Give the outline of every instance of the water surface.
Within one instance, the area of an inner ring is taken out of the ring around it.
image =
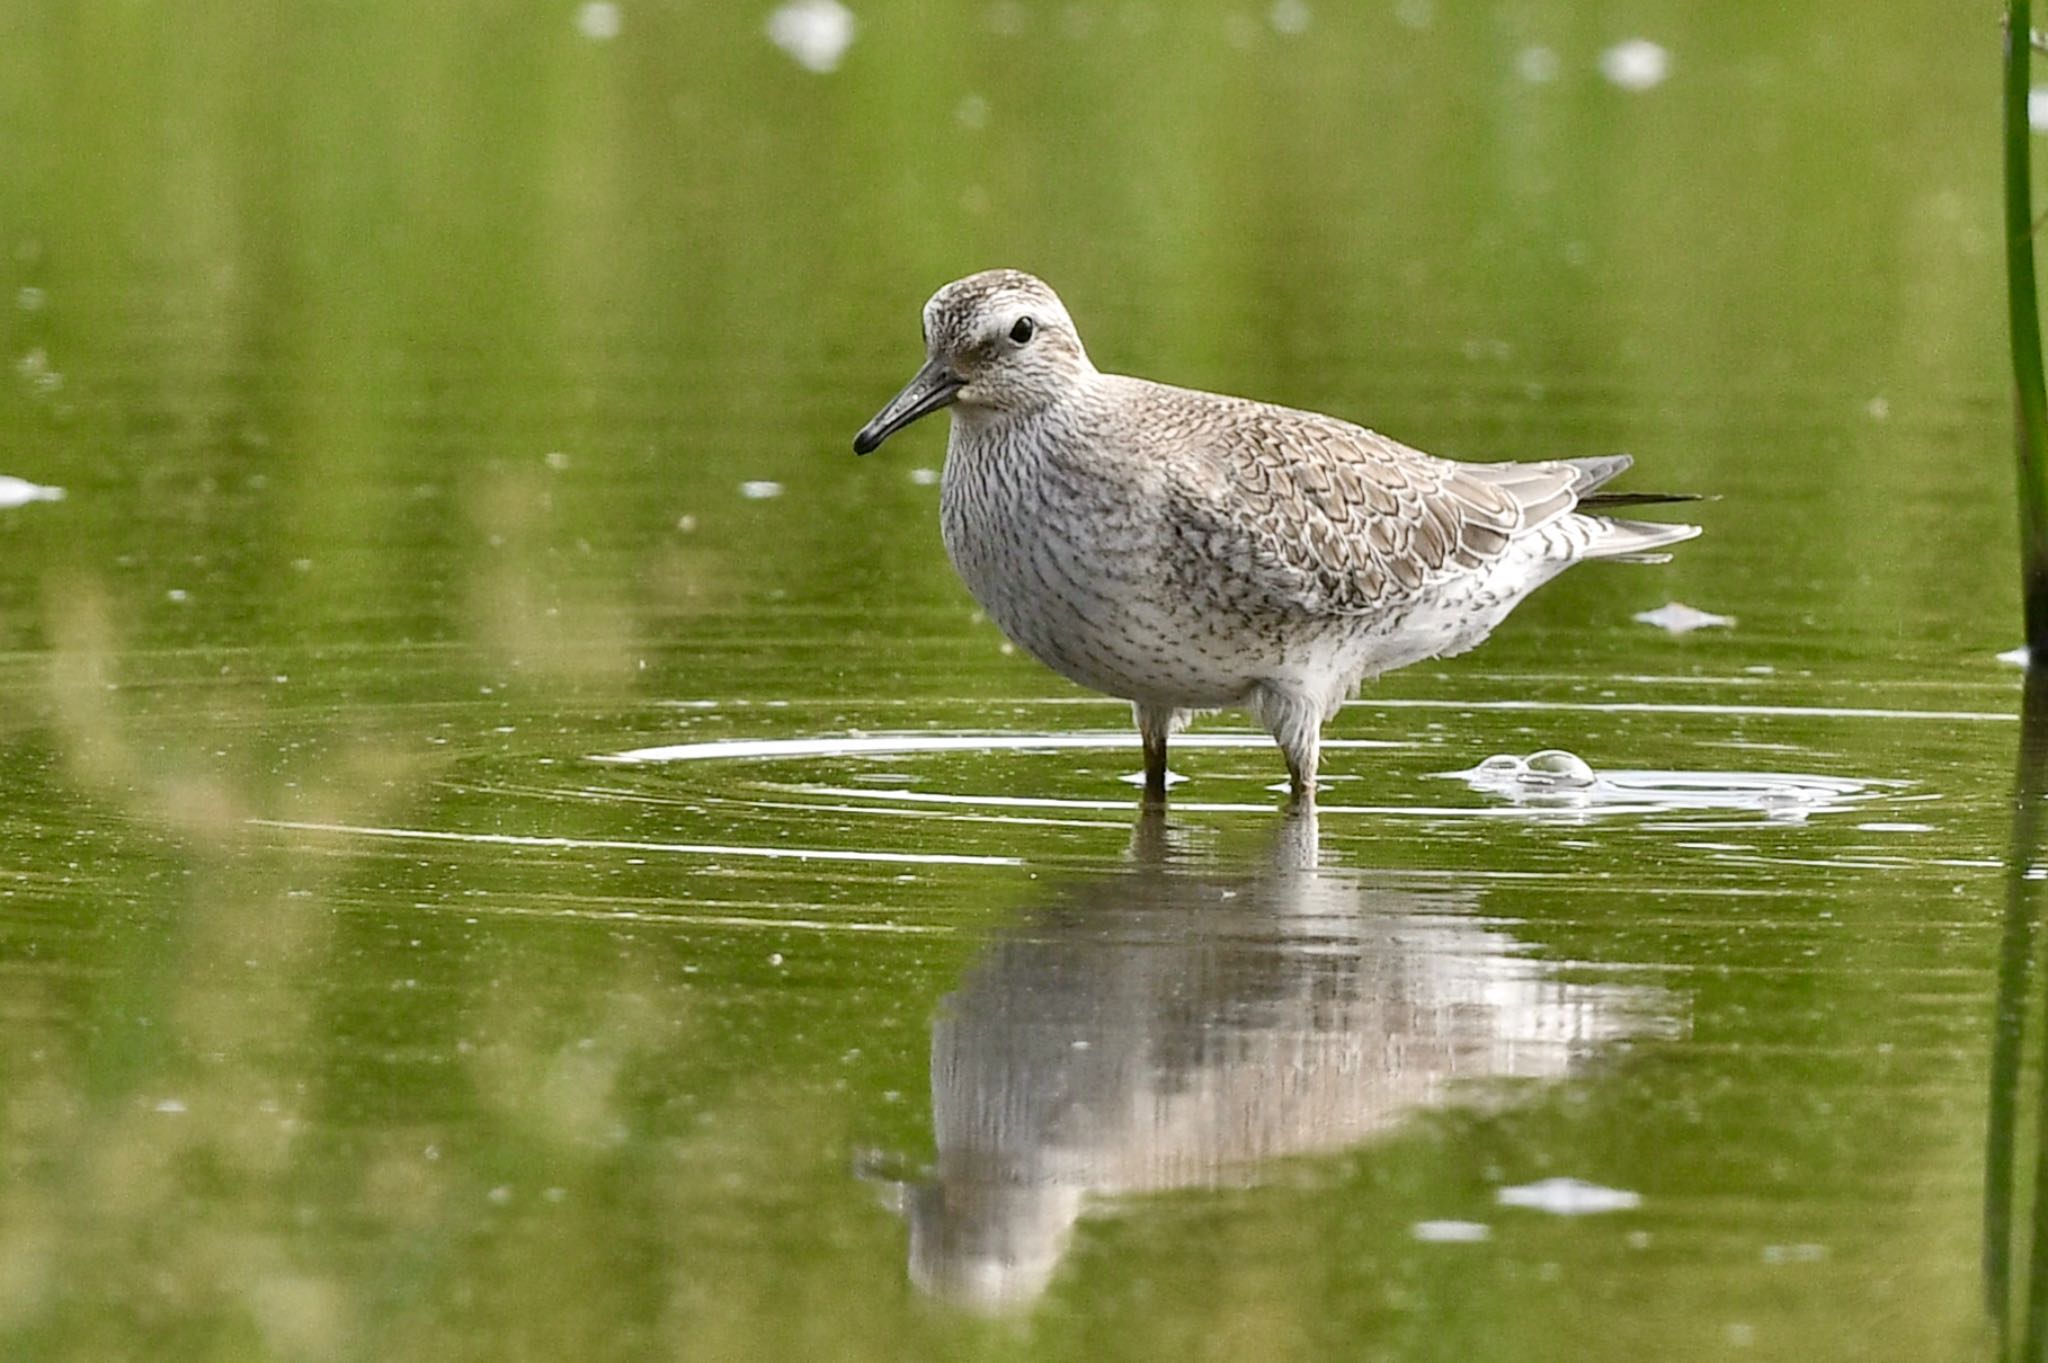
[[[65,493],[0,509],[0,1356],[29,1359],[760,1358],[1962,1359],[1991,1356],[1977,1239],[2017,680],[1998,281],[1993,8],[1907,3],[1841,16],[1678,5],[864,5],[836,70],[809,71],[767,37],[768,6],[198,6],[0,2],[0,473]],[[945,278],[1002,262],[1053,280],[1103,366],[1336,411],[1442,453],[1488,458],[1634,450],[1637,484],[1718,492],[1671,566],[1584,568],[1542,591],[1478,654],[1386,677],[1332,726],[1320,820],[1283,818],[1278,755],[1229,715],[1176,750],[1173,812],[1140,819],[1127,714],[1011,652],[951,578],[936,536],[938,422],[856,462],[849,437],[916,363],[916,307]],[[1575,753],[1594,786],[1484,780],[1488,757]],[[1634,619],[1676,600],[1731,621],[1681,635]]]

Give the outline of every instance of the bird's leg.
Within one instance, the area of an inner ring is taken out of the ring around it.
[[[1164,804],[1167,797],[1167,755],[1168,737],[1176,726],[1176,713],[1173,709],[1134,703],[1134,717],[1140,733],[1144,760],[1144,801],[1148,804]]]
[[[1293,691],[1270,685],[1260,685],[1254,692],[1251,708],[1254,714],[1280,747],[1286,760],[1290,778],[1290,806],[1313,805],[1315,798],[1322,712],[1313,701]]]
[[[1316,778],[1319,761],[1319,744],[1316,736],[1312,731],[1304,749],[1299,751],[1289,750],[1286,755],[1290,779],[1290,807],[1313,807],[1316,797]]]
[[[1162,732],[1156,734],[1148,733],[1143,736],[1144,770],[1144,799],[1147,804],[1163,805],[1167,797],[1167,735]]]

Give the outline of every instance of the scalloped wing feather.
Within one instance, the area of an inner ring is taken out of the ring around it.
[[[1571,512],[1582,485],[1603,481],[1625,466],[1626,456],[1579,462],[1464,464],[1425,454],[1375,432],[1309,412],[1232,402],[1193,444],[1200,457],[1181,515],[1214,553],[1222,553],[1272,598],[1315,615],[1371,612],[1408,598],[1450,575],[1475,572],[1503,556],[1515,538]]]

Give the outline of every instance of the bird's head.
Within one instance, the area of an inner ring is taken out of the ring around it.
[[[926,362],[909,383],[855,437],[854,448],[860,455],[873,451],[891,434],[923,416],[953,404],[992,416],[1029,412],[1055,402],[1077,382],[1094,372],[1066,309],[1052,289],[1031,274],[1004,269],[981,272],[945,285],[925,305],[923,316]]]

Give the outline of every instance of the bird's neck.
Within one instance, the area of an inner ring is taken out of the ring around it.
[[[1078,374],[1057,393],[1025,407],[992,407],[963,403],[951,407],[955,443],[968,442],[979,445],[1001,445],[1017,442],[1029,442],[1086,424],[1087,415],[1097,401],[1095,385],[1102,376],[1091,369],[1084,374]]]

